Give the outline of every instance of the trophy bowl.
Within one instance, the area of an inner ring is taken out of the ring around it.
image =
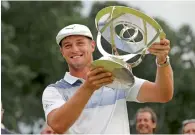
[[[95,24],[98,31],[97,38],[97,47],[100,52],[103,56],[99,59],[94,61],[91,65],[98,66],[103,66],[107,70],[113,73],[114,79],[113,83],[106,86],[116,89],[130,89],[134,85],[135,81],[134,76],[132,72],[132,68],[138,66],[142,61],[144,57],[148,53],[147,49],[155,42],[159,42],[162,37],[163,39],[166,35],[161,27],[155,20],[143,13],[135,9],[127,7],[121,6],[111,6],[104,8],[97,13],[95,20]],[[107,52],[108,48],[110,48],[109,53]],[[137,58],[134,60],[135,56]]]

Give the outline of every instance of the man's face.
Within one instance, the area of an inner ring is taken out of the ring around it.
[[[93,59],[92,56],[92,52],[94,52],[95,46],[95,42],[91,40],[84,36],[74,35],[73,36],[69,36],[62,40],[61,45],[61,49],[60,49],[63,56],[66,60],[69,65],[70,68],[79,69],[79,68],[83,68],[87,66],[91,63]]]
[[[141,112],[137,114],[136,123],[136,129],[138,133],[143,134],[151,134],[153,133],[153,129],[156,128],[156,123],[153,123],[151,115],[149,112]]]
[[[193,122],[191,123],[189,123],[184,126],[183,131],[184,134],[195,134],[195,123]]]

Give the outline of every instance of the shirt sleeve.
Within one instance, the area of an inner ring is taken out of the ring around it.
[[[62,96],[58,91],[56,88],[52,87],[47,87],[44,91],[42,97],[42,99],[43,109],[45,113],[45,117],[47,121],[47,115],[53,110],[58,108],[63,105],[66,101],[64,100]]]
[[[131,89],[127,92],[127,95],[126,100],[128,101],[130,101],[141,102],[137,100],[137,97],[140,89],[142,85],[146,80],[139,78],[135,76],[134,75],[135,79],[135,83]]]

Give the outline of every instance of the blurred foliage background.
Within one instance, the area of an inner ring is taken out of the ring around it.
[[[3,121],[4,125],[17,133],[39,133],[41,126],[44,122],[44,113],[42,107],[42,93],[46,86],[62,78],[67,70],[68,70],[67,65],[60,53],[59,48],[55,41],[56,35],[61,28],[72,23],[79,23],[87,25],[92,31],[95,38],[97,34],[94,20],[98,11],[107,6],[112,5],[127,5],[117,2],[94,2],[91,9],[92,9],[87,17],[84,16],[80,13],[83,6],[81,1],[5,1],[1,1],[1,86],[1,98],[5,111]],[[184,119],[195,118],[195,76],[195,35],[190,26],[185,24],[176,30],[172,28],[163,20],[159,18],[154,18],[162,27],[167,35],[167,37],[171,42],[171,51],[170,53],[171,63],[174,73],[174,84],[175,90],[173,99],[168,103],[164,104],[156,103],[147,103],[141,104],[130,102],[128,102],[128,110],[130,123],[131,133],[135,133],[134,116],[138,108],[148,106],[154,109],[158,117],[158,124],[157,133],[166,134],[175,134],[179,133],[181,127],[181,123]],[[156,69],[155,60],[154,56],[148,55],[140,65],[133,69],[133,73],[139,77],[154,81]],[[94,59],[98,59],[102,56],[96,48],[94,55]]]

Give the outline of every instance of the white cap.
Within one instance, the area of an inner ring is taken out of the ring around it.
[[[91,32],[87,26],[79,24],[71,24],[73,25],[69,25],[60,30],[56,37],[56,41],[58,45],[60,44],[61,40],[68,36],[73,35],[80,35],[92,38],[93,39],[92,33]]]

